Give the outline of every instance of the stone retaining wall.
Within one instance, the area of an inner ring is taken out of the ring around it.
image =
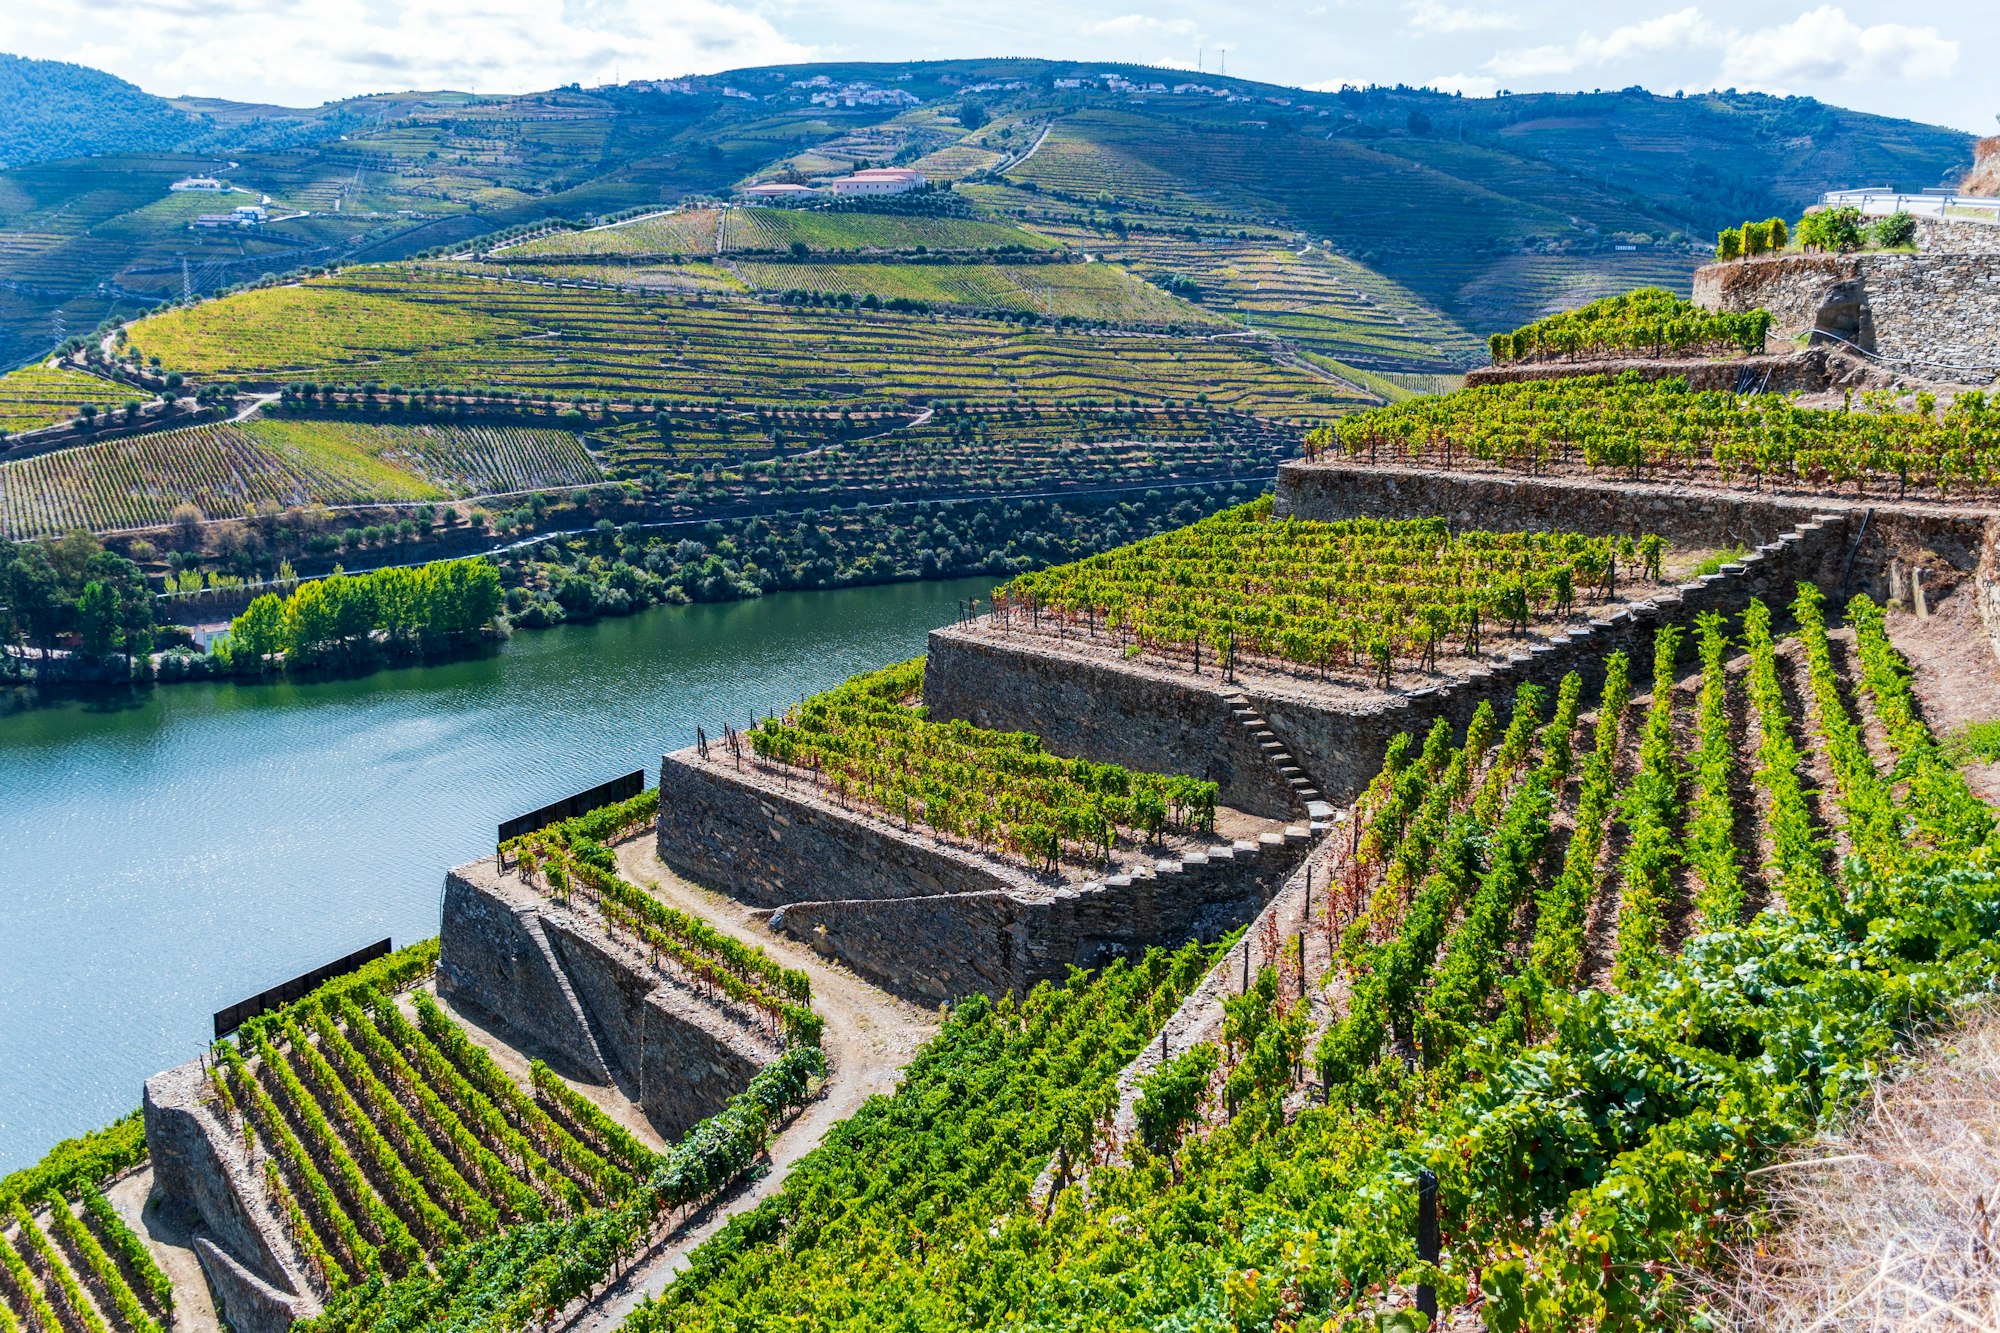
[[[1763,307],[1775,316],[1771,337],[1777,343],[1822,332],[1834,335],[1917,373],[1941,379],[1957,368],[1984,380],[2000,366],[2000,227],[1931,222],[1933,244],[1940,228],[1973,234],[1973,245],[1991,248],[1947,252],[1777,255],[1705,266],[1694,275],[1694,303],[1707,309],[1735,313]]]
[[[1205,852],[1166,857],[1147,870],[1083,884],[1052,886],[1019,869],[931,839],[860,811],[842,811],[803,787],[787,793],[768,779],[686,751],[662,757],[659,855],[677,874],[773,911],[771,926],[801,939],[893,993],[931,1005],[976,992],[994,996],[1063,977],[1071,965],[1095,966],[1156,944],[1176,946],[1193,937],[1211,938],[1251,918],[1304,852],[1311,836],[1301,827]]]
[[[277,1333],[294,1319],[316,1313],[319,1307],[304,1273],[297,1266],[291,1244],[265,1205],[262,1181],[247,1159],[240,1139],[214,1115],[203,1099],[209,1085],[204,1062],[197,1060],[157,1074],[143,1085],[142,1112],[149,1153],[154,1169],[154,1188],[163,1206],[198,1218],[190,1229],[223,1304],[221,1312],[231,1325],[250,1333]]]
[[[1468,387],[1595,375],[1615,376],[1635,372],[1645,380],[1677,378],[1686,380],[1691,390],[1729,392],[1814,393],[1845,383],[1856,375],[1854,366],[1829,364],[1826,348],[1814,348],[1799,354],[1750,356],[1731,360],[1644,358],[1522,363],[1482,367],[1468,371],[1464,380]]]
[[[1209,675],[1175,682],[1066,654],[1025,637],[996,652],[991,641],[947,627],[930,633],[923,699],[933,718],[1036,734],[1051,753],[1114,763],[1141,771],[1188,775],[1219,783],[1221,803],[1265,818],[1288,819],[1295,816],[1290,790],[1233,717],[1212,664]]]
[[[1898,502],[1735,490],[1667,482],[1628,482],[1610,478],[1557,478],[1381,465],[1294,462],[1281,465],[1274,510],[1278,515],[1327,520],[1354,517],[1400,518],[1443,515],[1462,526],[1504,531],[1570,530],[1596,534],[1657,533],[1678,544],[1710,547],[1763,545],[1820,514],[1842,514],[1859,543],[1827,554],[1829,562],[1813,569],[1810,576],[1834,596],[1846,577],[1850,591],[1886,596],[1888,563],[1895,558],[1910,564],[1927,551],[1963,575],[1977,568],[1987,547],[1992,507],[1910,501]]]
[[[531,1053],[587,1070],[594,1059],[605,1083],[619,1075],[662,1136],[671,1139],[725,1106],[782,1049],[755,1011],[695,993],[655,971],[642,951],[609,931],[588,907],[553,903],[487,858],[452,870],[447,878],[438,979],[439,994],[499,1020],[541,1046]]]

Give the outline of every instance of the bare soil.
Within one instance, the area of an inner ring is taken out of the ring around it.
[[[153,1171],[150,1163],[115,1180],[104,1192],[107,1199],[144,1242],[173,1285],[175,1333],[208,1333],[222,1327],[205,1273],[193,1249],[188,1217],[182,1216],[178,1210],[162,1208],[153,1195]]]
[[[1942,739],[1966,724],[2000,718],[2000,663],[1974,599],[1974,589],[1969,579],[1933,603],[1927,620],[1903,610],[1891,610],[1886,621],[1891,639],[1913,668],[1912,686],[1927,722]],[[1967,759],[1961,768],[1972,789],[1989,803],[2000,804],[2000,765]]]

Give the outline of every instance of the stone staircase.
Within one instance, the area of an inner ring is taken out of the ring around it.
[[[1335,817],[1334,807],[1324,799],[1320,790],[1262,716],[1258,714],[1247,695],[1233,690],[1224,696],[1234,719],[1288,788],[1294,805],[1306,812],[1311,833],[1323,832]]]

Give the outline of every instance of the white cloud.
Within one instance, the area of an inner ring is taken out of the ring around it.
[[[1087,25],[1082,29],[1086,35],[1128,38],[1165,35],[1191,38],[1199,32],[1198,25],[1187,19],[1164,20],[1147,14],[1131,13]]]
[[[1732,43],[1721,65],[1724,76],[1735,83],[1757,87],[1786,86],[1809,80],[1890,80],[1912,83],[1949,77],[1957,66],[1960,44],[1941,35],[1935,27],[1913,27],[1891,22],[1862,28],[1839,7],[1821,6],[1784,25],[1759,31]]]
[[[1519,48],[1499,52],[1485,67],[1504,80],[1546,77],[1694,47],[1717,47],[1727,42],[1729,34],[1709,21],[1698,8],[1690,7],[1638,23],[1622,26],[1603,37],[1585,32],[1572,43]]]
[[[808,57],[811,50],[783,37],[766,18],[721,0],[678,0],[670,6],[627,0],[552,5],[543,0],[253,0],[88,0],[75,10],[0,6],[0,49],[34,57],[71,60],[109,70],[163,95],[186,93],[297,104],[371,91],[448,88],[514,92],[622,78],[661,77]]]
[[[1498,79],[1490,75],[1479,75],[1455,73],[1435,76],[1426,81],[1427,86],[1442,92],[1458,93],[1468,97],[1491,97],[1496,95],[1501,85]]]
[[[1414,0],[1408,7],[1408,27],[1415,33],[1441,35],[1471,32],[1505,30],[1522,26],[1522,19],[1514,13],[1448,6],[1437,0]]]
[[[1503,80],[1543,79],[1640,61],[1658,67],[1663,59],[1713,51],[1721,57],[1714,76],[1720,83],[1776,91],[1807,82],[1868,79],[1915,83],[1949,76],[1956,67],[1960,43],[1941,36],[1936,28],[1887,23],[1863,27],[1837,6],[1823,5],[1781,25],[1747,32],[1720,24],[1692,6],[1618,28],[1603,36],[1585,32],[1572,42],[1508,49],[1497,53],[1484,67]]]

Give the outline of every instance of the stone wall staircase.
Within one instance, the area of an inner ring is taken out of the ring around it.
[[[1310,832],[1324,832],[1335,816],[1334,806],[1324,800],[1321,791],[1262,716],[1258,714],[1249,697],[1238,690],[1223,696],[1235,720],[1289,790],[1294,806],[1307,814]]]

